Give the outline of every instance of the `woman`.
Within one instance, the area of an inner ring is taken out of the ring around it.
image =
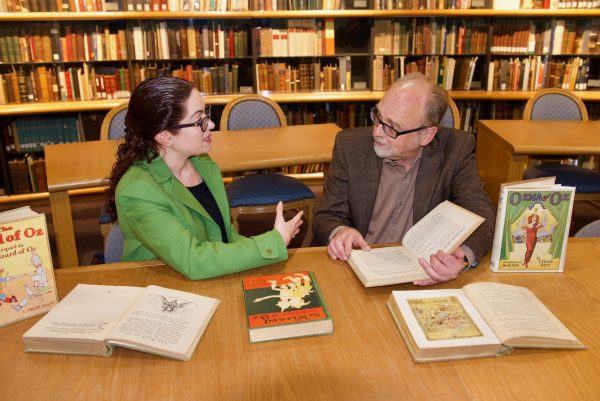
[[[526,250],[523,264],[525,268],[527,268],[532,256],[536,246],[537,242],[537,233],[539,229],[545,226],[539,222],[540,218],[538,214],[533,214],[528,217],[528,224],[521,228],[526,231]]]
[[[203,96],[187,81],[171,77],[158,77],[143,81],[132,93],[125,119],[126,131],[123,143],[119,146],[108,189],[107,210],[114,221],[118,220],[124,235],[123,261],[159,259],[190,279],[201,279],[240,271],[282,261],[287,259],[287,245],[300,230],[302,211],[287,222],[283,218],[281,202],[277,206],[274,229],[260,235],[248,238],[239,235],[230,222],[230,212],[219,168],[207,154],[211,147],[211,129],[215,127],[206,112]]]

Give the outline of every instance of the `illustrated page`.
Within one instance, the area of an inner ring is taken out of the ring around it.
[[[133,308],[121,319],[110,337],[117,344],[143,344],[151,350],[165,350],[180,354],[185,353],[197,340],[203,332],[219,302],[215,299],[186,292],[168,289],[156,286],[149,286],[140,297]]]

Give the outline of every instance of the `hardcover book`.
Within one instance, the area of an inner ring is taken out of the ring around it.
[[[425,290],[419,291],[393,291],[387,303],[389,309],[413,359],[417,362],[424,362],[497,356],[511,352],[515,348],[536,348],[581,349],[586,348],[538,298],[531,291],[524,287],[488,282],[480,282],[467,285],[460,289]]]
[[[251,343],[258,342],[314,335],[332,334],[333,330],[333,323],[322,296],[313,272],[301,272],[246,278],[242,282],[249,334]]]
[[[109,356],[117,346],[181,360],[190,360],[196,347],[218,306],[219,300],[191,293],[151,285],[145,288],[137,287],[78,284],[54,309],[40,320],[23,335],[25,351],[32,352],[58,353]]]
[[[490,261],[491,270],[497,272],[505,271],[516,272],[563,272],[575,191],[575,188],[555,185],[555,177],[546,178],[507,183],[501,185],[493,244]]]
[[[440,250],[447,253],[452,253],[484,222],[483,218],[449,201],[445,201],[436,207],[407,232],[402,241],[403,246],[396,246],[371,249],[370,251],[352,250],[348,263],[365,287],[390,285],[430,279],[421,267],[418,261],[420,257],[429,260],[430,256]]]
[[[57,295],[45,216],[32,210],[28,206],[0,213],[0,327],[11,323],[47,312],[57,303]]]

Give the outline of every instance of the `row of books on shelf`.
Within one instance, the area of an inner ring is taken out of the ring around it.
[[[48,190],[47,183],[45,162],[43,158],[37,158],[27,153],[23,158],[8,160],[8,167],[11,189],[12,189],[11,194],[22,194],[40,192],[45,192]]]
[[[112,27],[95,25],[92,29],[85,29],[92,32],[72,31],[71,26],[64,26],[62,34],[55,28],[48,25],[37,25],[32,29],[20,32],[14,31],[0,35],[0,60],[5,63],[52,62],[127,60],[127,42],[125,30]]]
[[[248,33],[246,29],[233,27],[225,28],[220,23],[204,24],[197,24],[190,20],[184,25],[178,23],[161,22],[157,23],[149,22],[133,28],[132,32],[133,42],[134,58],[138,60],[153,59],[206,58],[239,58],[248,56]]]
[[[321,172],[325,171],[327,163],[313,163],[311,164],[307,164],[290,166],[286,166],[282,167],[281,172],[284,174],[305,174]]]
[[[7,153],[20,152],[33,152],[42,151],[45,146],[49,144],[57,144],[74,142],[78,142],[84,140],[82,125],[78,118],[72,117],[41,116],[39,117],[26,117],[18,119],[8,124],[4,124],[2,128],[2,142],[4,149]]]
[[[12,104],[17,103],[112,99],[129,97],[131,92],[129,68],[101,67],[97,69],[84,64],[80,67],[71,67],[64,69],[60,67],[48,68],[44,66],[34,67],[27,72],[20,70],[0,75],[0,104]],[[169,66],[161,67],[155,64],[151,65],[133,65],[134,81],[136,86],[145,79],[159,75],[175,76],[193,82],[200,92],[210,94],[216,93],[223,94],[231,94],[240,92],[240,86],[238,82],[239,65],[225,63],[225,65],[195,68],[190,64],[173,70]]]
[[[458,9],[456,10],[477,9],[513,10],[528,9],[555,9],[590,8],[597,8],[600,4],[595,0],[576,0],[572,1],[562,0],[373,0],[373,8],[377,10],[413,10]]]
[[[600,24],[599,20],[583,21],[557,19],[552,21],[545,21],[541,23],[536,23],[532,21],[524,22],[520,20],[498,22],[494,23],[494,32],[490,49],[491,53],[520,53],[560,55],[565,54],[600,54],[600,48]]]
[[[364,9],[370,6],[371,1],[365,0],[234,0],[0,0],[0,12],[42,12],[53,11],[72,12],[147,11],[232,11],[263,10],[267,11],[288,10],[321,10]],[[576,0],[572,1],[562,0],[372,0],[372,8],[376,10],[409,10],[424,9],[429,10],[485,8],[489,9],[506,10],[533,9],[576,9],[595,8],[599,6],[597,0]]]
[[[86,64],[82,66],[65,68],[60,67],[48,68],[44,66],[34,67],[26,72],[21,69],[0,75],[0,104],[85,100],[96,100],[129,97],[130,93],[130,87],[128,73],[128,69],[124,68],[104,67],[97,71]]]
[[[323,20],[307,19],[289,19],[285,25],[279,28],[271,27],[257,27],[254,34],[257,51],[258,56],[264,57],[323,56],[335,56],[335,37],[334,22],[332,18],[327,18]]]
[[[122,5],[124,0],[0,0],[0,12],[70,12],[100,12],[119,11],[123,10]]]
[[[256,64],[257,86],[257,91],[291,92],[312,91],[343,91],[352,89],[351,70],[351,59],[349,55],[342,57],[338,57],[338,65],[333,64],[323,65],[319,62],[311,63],[300,63],[297,67],[286,63],[273,62],[273,63],[264,62]]]
[[[369,117],[369,111],[375,103],[355,102],[334,103],[326,102],[324,103],[311,103],[283,104],[282,107],[287,121],[289,125],[306,125],[326,123],[334,123],[344,129],[349,128],[366,126],[371,124]]]
[[[477,64],[478,56],[458,59],[445,56],[440,57],[436,56],[427,57],[416,60],[406,60],[406,56],[394,56],[393,58],[381,56],[375,56],[373,64],[372,79],[372,84],[373,90],[380,91],[385,91],[398,79],[408,73],[419,72],[423,73],[426,77],[447,90],[468,90],[472,87],[474,72]]]
[[[400,54],[412,55],[431,54],[484,54],[486,50],[489,24],[483,20],[465,21],[456,21],[448,22],[444,20],[413,18],[409,20],[376,19],[374,23],[373,33],[374,41],[374,53],[379,55]]]
[[[570,90],[586,90],[588,86],[590,59],[577,57],[564,61],[548,61],[547,57],[532,56],[524,59],[509,59],[495,60],[489,64],[487,86],[487,90],[491,91],[506,90],[520,90],[533,91],[545,88],[560,88]]]
[[[249,10],[248,4],[248,0],[0,0],[0,12],[92,12],[130,11],[135,12],[166,11],[244,11]]]

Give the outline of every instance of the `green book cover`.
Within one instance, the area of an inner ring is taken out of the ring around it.
[[[490,261],[490,267],[492,271],[526,272],[559,272],[563,271],[575,191],[575,187],[567,187],[553,184],[554,176],[543,179],[526,180],[519,182],[502,184],[500,193],[493,246]]]
[[[314,273],[303,270],[303,272],[285,273],[274,275],[244,278],[242,283],[247,317],[247,321],[251,342],[257,342],[313,335],[329,334],[333,332],[333,324],[316,281]]]

